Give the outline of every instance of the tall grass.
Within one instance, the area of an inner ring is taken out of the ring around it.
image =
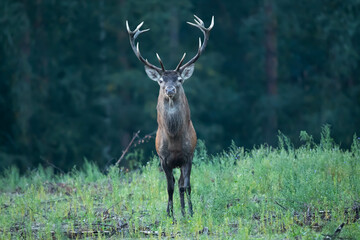
[[[333,235],[339,224],[345,224],[339,236],[343,238],[360,239],[360,228],[358,212],[360,208],[360,143],[355,135],[351,150],[341,150],[330,137],[329,128],[324,126],[320,143],[316,145],[311,136],[304,132],[300,135],[305,144],[299,148],[294,148],[289,139],[279,132],[279,148],[273,148],[265,145],[246,151],[233,143],[228,150],[211,157],[207,153],[204,143],[200,141],[195,156],[191,179],[194,217],[182,217],[180,211],[179,194],[176,190],[174,197],[175,203],[174,208],[175,220],[166,216],[166,206],[167,198],[165,174],[160,171],[159,162],[156,156],[138,171],[129,172],[113,167],[105,174],[94,164],[86,161],[83,167],[66,174],[54,175],[53,169],[40,167],[24,176],[20,176],[19,171],[13,167],[4,172],[0,179],[0,239],[45,239],[56,238],[60,239],[89,237],[94,239],[126,237],[138,237],[160,238],[164,236],[180,239],[186,238],[245,239],[263,238],[284,239],[323,239],[325,235]],[[179,171],[175,171],[175,178],[179,178]]]

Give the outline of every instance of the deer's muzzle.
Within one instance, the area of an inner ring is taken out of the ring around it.
[[[176,94],[176,88],[173,86],[168,86],[165,88],[165,92],[167,96],[171,98],[172,97]]]

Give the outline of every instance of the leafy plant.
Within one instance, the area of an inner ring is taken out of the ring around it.
[[[193,217],[182,217],[180,212],[179,193],[175,190],[174,201],[175,219],[168,218],[166,212],[166,179],[160,168],[158,159],[155,155],[140,171],[128,171],[124,168],[110,167],[107,173],[102,173],[96,165],[85,159],[83,166],[66,174],[53,175],[53,169],[40,167],[21,176],[15,167],[9,168],[0,178],[0,239],[27,237],[25,238],[80,238],[84,237],[97,238],[119,237],[136,238],[146,237],[157,238],[167,237],[182,238],[216,239],[288,238],[321,239],[325,236],[334,236],[336,228],[343,226],[338,236],[344,238],[360,238],[358,210],[360,210],[360,188],[359,139],[355,136],[351,151],[341,150],[331,138],[329,129],[325,127],[322,134],[323,138],[318,146],[310,135],[302,133],[306,140],[305,145],[296,149],[285,135],[279,133],[279,148],[273,148],[265,145],[246,151],[233,142],[228,150],[216,155],[208,155],[204,142],[200,141],[194,158],[195,162],[192,171],[192,198],[195,213]],[[179,172],[175,170],[175,178],[179,178]]]

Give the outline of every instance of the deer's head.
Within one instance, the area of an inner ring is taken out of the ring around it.
[[[194,18],[195,23],[187,22],[189,24],[198,28],[202,31],[204,35],[204,40],[202,44],[200,37],[199,39],[199,47],[196,55],[186,63],[182,65],[186,55],[186,52],[181,59],[175,70],[166,70],[158,54],[156,53],[157,58],[162,68],[160,68],[148,62],[148,60],[143,58],[140,53],[139,47],[139,43],[135,44],[135,39],[142,33],[150,30],[151,29],[139,30],[143,24],[143,22],[138,25],[134,31],[131,31],[128,24],[128,21],[126,21],[126,25],[129,36],[131,46],[135,54],[140,61],[144,63],[145,67],[145,71],[149,78],[155,81],[157,81],[161,89],[166,97],[171,99],[176,98],[177,94],[182,87],[183,82],[191,77],[193,73],[194,69],[194,64],[200,56],[206,47],[210,32],[214,25],[214,15],[212,18],[210,26],[206,29],[202,20],[195,15],[195,20]]]

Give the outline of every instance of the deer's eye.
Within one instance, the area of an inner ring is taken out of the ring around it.
[[[160,85],[162,82],[163,84],[163,80],[162,76],[159,80]]]
[[[180,77],[178,77],[178,82],[182,83],[183,81],[184,80]]]

